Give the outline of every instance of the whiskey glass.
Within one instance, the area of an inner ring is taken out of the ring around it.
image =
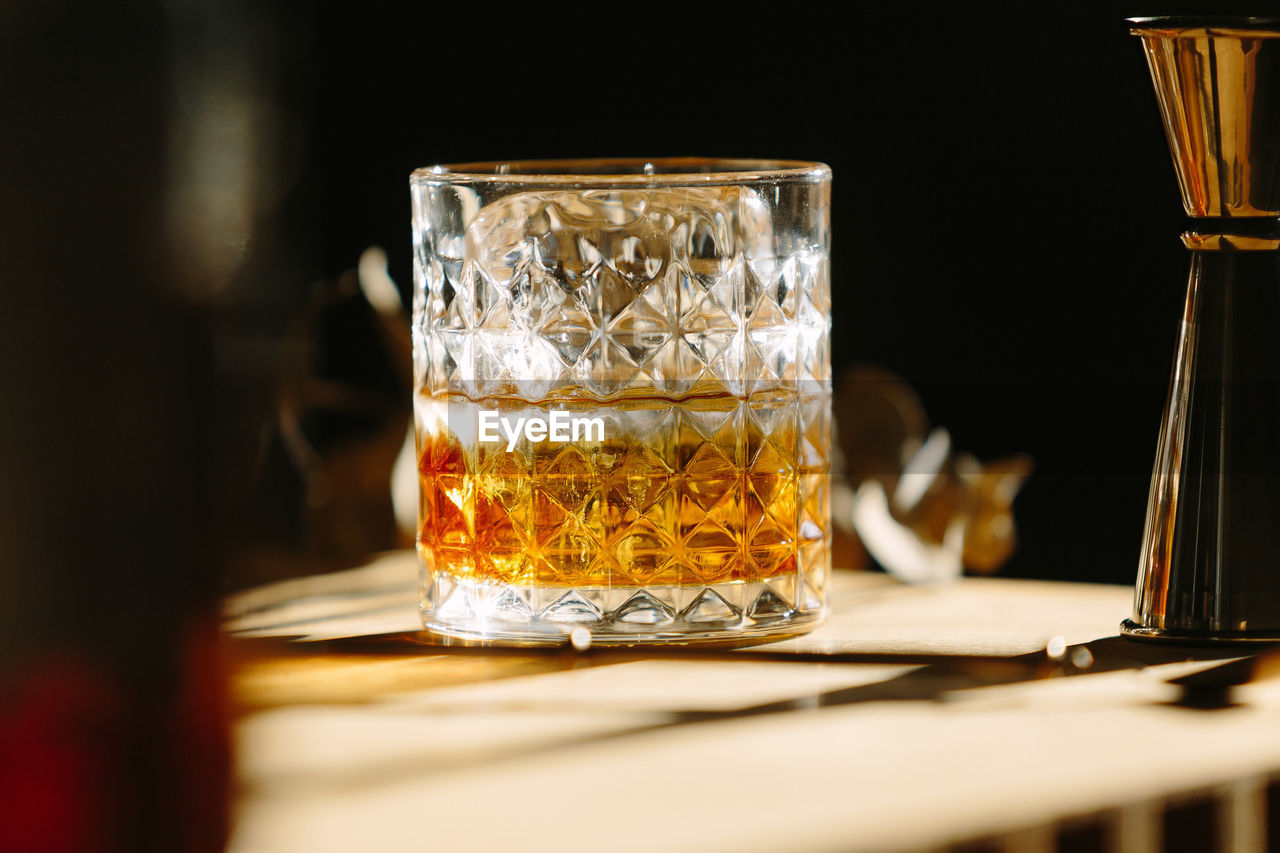
[[[817,162],[683,158],[477,163],[419,169],[411,177],[415,261],[414,340],[414,410],[421,491],[418,534],[424,626],[435,634],[508,644],[564,643],[633,644],[743,641],[799,634],[822,621],[829,573],[830,356],[829,212],[831,171]]]

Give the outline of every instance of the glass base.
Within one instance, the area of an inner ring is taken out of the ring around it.
[[[1237,632],[1227,631],[1201,631],[1181,629],[1168,629],[1143,626],[1129,618],[1121,622],[1121,635],[1131,639],[1189,645],[1265,644],[1280,643],[1280,631]]]
[[[795,572],[757,582],[734,581],[716,584],[688,585],[546,587],[476,581],[438,572],[424,577],[421,610],[426,630],[446,636],[519,645],[564,644],[572,640],[575,645],[630,645],[740,641],[751,642],[803,633],[818,625],[826,615],[822,596]]]

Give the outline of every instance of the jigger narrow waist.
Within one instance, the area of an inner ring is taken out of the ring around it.
[[[1181,234],[1183,245],[1191,251],[1246,251],[1253,252],[1280,251],[1280,218],[1270,217],[1204,217],[1189,219],[1189,228]]]

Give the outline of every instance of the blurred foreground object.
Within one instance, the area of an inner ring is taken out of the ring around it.
[[[1015,550],[1016,534],[1012,511],[1013,500],[1032,467],[1031,458],[1021,454],[984,464],[971,455],[954,449],[948,432],[940,427],[929,430],[924,408],[915,391],[900,378],[877,367],[855,367],[842,376],[835,389],[836,440],[845,460],[847,480],[834,483],[832,505],[834,525],[845,541],[838,544],[837,566],[856,566],[868,556],[896,578],[914,584],[958,577],[966,568],[977,573],[995,573]]]
[[[212,370],[206,318],[167,242],[163,208],[169,106],[164,7],[157,1],[97,7],[48,2],[0,6],[0,113],[8,118],[0,142],[0,270],[5,306],[0,312],[0,579],[0,850],[33,853],[83,851],[217,851],[227,836],[228,745],[216,604],[218,551],[211,487]]]

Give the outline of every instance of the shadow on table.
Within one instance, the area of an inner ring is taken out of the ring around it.
[[[954,691],[1144,668],[1171,663],[1224,661],[1228,663],[1170,682],[1182,686],[1184,695],[1176,704],[1203,709],[1229,706],[1230,687],[1249,681],[1255,671],[1252,654],[1260,650],[1234,646],[1197,647],[1134,641],[1116,635],[1064,648],[1009,656],[960,655],[884,652],[805,652],[772,650],[769,646],[711,649],[696,646],[645,648],[595,648],[582,652],[565,647],[496,647],[477,645],[438,645],[422,632],[397,633],[302,642],[283,638],[234,640],[233,644],[249,657],[331,660],[348,657],[392,660],[407,656],[470,663],[452,683],[520,677],[532,674],[644,661],[765,662],[908,665],[915,668],[883,681],[725,711],[678,712],[678,722],[719,719],[877,701],[940,701]],[[389,684],[380,694],[437,685],[431,684]]]
[[[345,657],[438,664],[444,659],[463,664],[473,675],[459,683],[654,660],[744,662],[750,661],[914,665],[911,669],[882,681],[725,710],[670,710],[658,721],[608,731],[505,748],[499,753],[426,761],[413,755],[317,777],[295,778],[293,784],[335,790],[354,790],[399,779],[415,779],[546,754],[566,748],[583,747],[677,728],[749,717],[803,713],[823,708],[889,701],[948,702],[956,691],[1145,668],[1158,665],[1193,661],[1224,662],[1171,682],[1182,686],[1182,697],[1170,705],[1200,709],[1230,707],[1231,686],[1251,680],[1257,658],[1240,656],[1254,650],[1226,647],[1198,648],[1135,642],[1116,636],[1067,647],[1051,658],[1046,652],[999,657],[910,654],[826,654],[771,651],[767,647],[710,651],[693,648],[629,649],[593,649],[583,653],[553,649],[424,646],[422,634],[404,633],[309,642],[282,643],[279,639],[234,641],[242,650],[279,659],[282,654],[300,659]],[[402,690],[420,689],[425,685],[411,682],[367,698],[369,702]],[[470,665],[485,664],[480,671]]]

